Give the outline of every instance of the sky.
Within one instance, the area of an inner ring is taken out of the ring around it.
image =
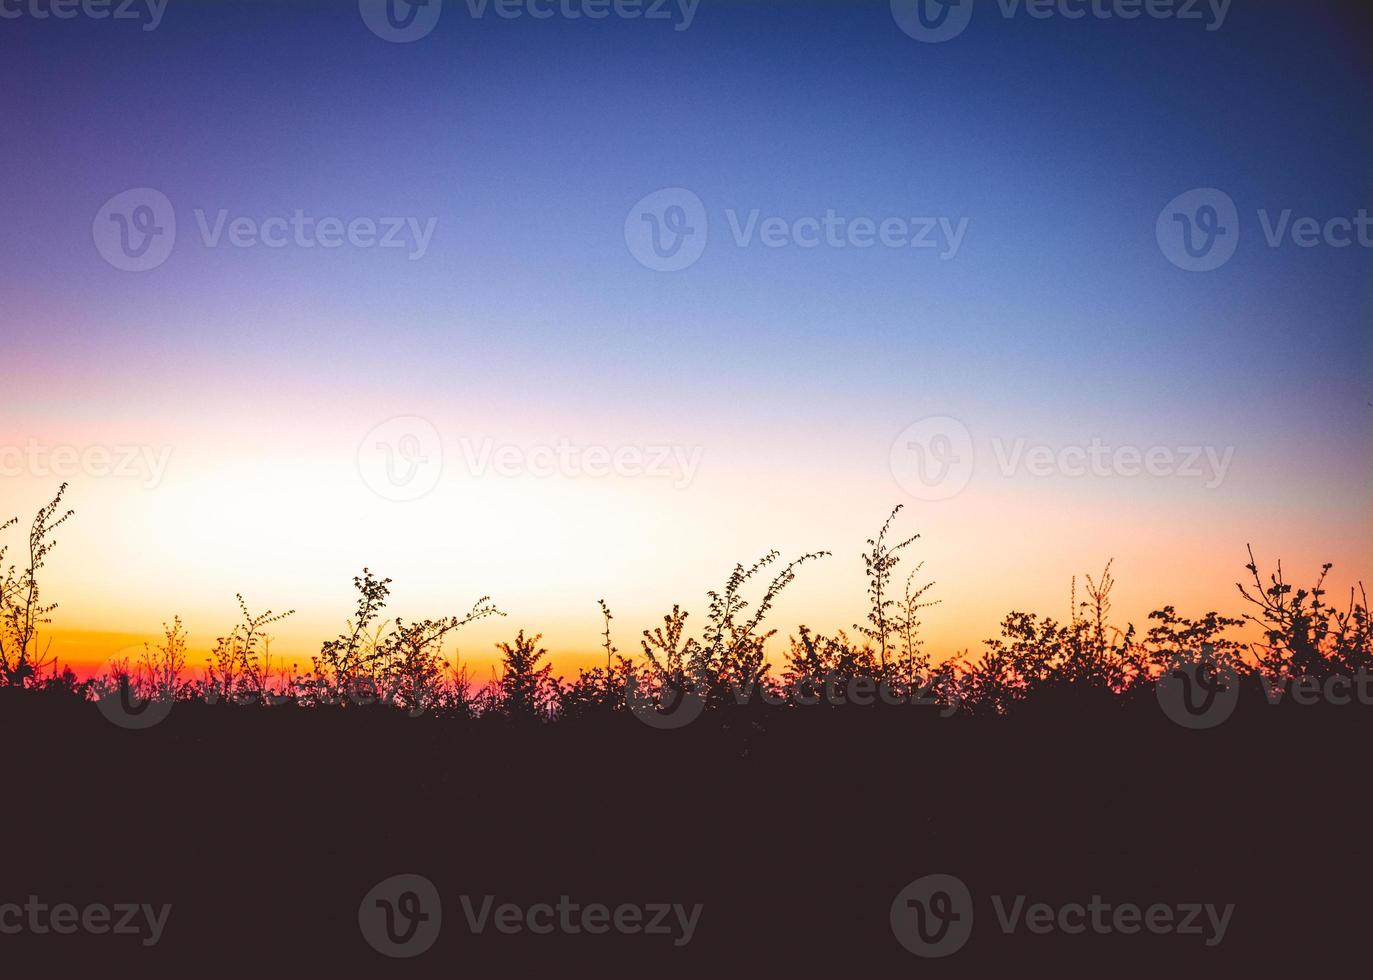
[[[594,660],[604,597],[624,653],[677,602],[697,623],[735,562],[827,549],[776,605],[774,653],[800,623],[828,632],[864,619],[863,543],[899,503],[898,533],[921,533],[897,579],[919,560],[941,604],[926,613],[926,637],[936,659],[976,651],[1012,608],[1068,616],[1070,580],[1114,560],[1116,617],[1143,625],[1151,608],[1237,613],[1247,547],[1304,581],[1330,560],[1338,590],[1369,574],[1373,417],[1368,16],[1349,3],[1196,5],[1200,18],[1119,16],[1130,3],[976,4],[957,36],[934,42],[910,1],[663,4],[654,17],[590,17],[581,1],[400,3],[394,28],[382,2],[133,2],[122,17],[51,17],[49,0],[2,0],[0,4],[0,196],[7,219],[0,227],[0,517],[28,519],[64,479],[75,510],[46,571],[55,652],[78,665],[121,655],[180,614],[198,656],[233,625],[240,592],[253,610],[297,611],[275,629],[275,650],[306,658],[352,611],[351,578],[365,566],[394,579],[392,612],[412,618],[461,612],[488,593],[509,616],[465,632],[457,646],[480,674],[515,628],[538,631],[562,668]]]

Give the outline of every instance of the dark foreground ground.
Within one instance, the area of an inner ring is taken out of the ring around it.
[[[1050,711],[1011,720],[937,717],[918,708],[793,709],[785,714],[711,713],[684,730],[655,731],[630,718],[516,729],[503,722],[411,719],[384,709],[339,711],[180,706],[158,727],[140,733],[114,727],[90,705],[30,695],[0,698],[4,774],[0,903],[171,905],[159,943],[131,935],[0,933],[0,973],[7,977],[382,977],[679,976],[684,977],[1367,976],[1370,957],[1370,709],[1243,704],[1224,726],[1192,732],[1171,724],[1152,702]],[[1206,934],[1003,932],[992,897],[1011,907],[1017,895],[1046,903],[1235,904],[1224,939],[1208,947]],[[494,903],[702,904],[694,936],[646,935],[473,931],[461,897],[479,909],[488,894]],[[898,941],[890,919],[894,899],[911,882],[933,873],[956,876],[972,896],[972,932],[963,947],[940,959],[915,956]],[[376,885],[400,873],[424,876],[438,895],[391,896],[398,914],[425,914],[410,939],[433,944],[423,955],[388,959],[368,944],[358,912]]]

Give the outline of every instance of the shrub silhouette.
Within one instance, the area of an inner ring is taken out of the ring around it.
[[[1334,673],[1353,674],[1373,668],[1369,613],[1366,592],[1361,584],[1350,590],[1349,602],[1343,611],[1327,604],[1324,582],[1332,565],[1324,564],[1315,583],[1310,589],[1294,588],[1285,580],[1280,560],[1264,587],[1251,546],[1247,568],[1253,580],[1252,584],[1236,583],[1239,593],[1258,613],[1246,612],[1245,619],[1263,629],[1266,643],[1256,645],[1259,669],[1273,679],[1307,675],[1324,677]]]
[[[243,596],[236,596],[242,619],[229,634],[218,639],[207,665],[207,698],[223,697],[237,703],[266,703],[272,695],[271,681],[274,670],[281,674],[283,669],[279,663],[274,667],[270,652],[270,637],[265,634],[265,629],[293,615],[294,610],[279,614],[269,611],[256,615],[250,614]]]
[[[355,614],[338,637],[322,644],[320,653],[311,659],[311,674],[300,682],[304,702],[313,705],[362,705],[381,700],[417,715],[433,710],[452,710],[462,714],[469,713],[473,705],[466,671],[447,660],[443,653],[445,641],[460,628],[490,616],[505,616],[486,595],[478,599],[466,614],[409,622],[397,617],[393,622],[379,620],[390,595],[391,578],[379,579],[367,568],[352,581],[358,594]]]
[[[14,565],[4,566],[8,546],[0,546],[0,678],[7,685],[24,686],[50,665],[47,648],[39,649],[38,628],[51,622],[50,615],[57,607],[56,603],[43,604],[38,575],[56,544],[53,533],[75,513],[71,509],[59,512],[68,485],[63,483],[51,502],[39,510],[30,527],[27,566],[20,572]],[[0,534],[18,524],[17,516],[0,523]]]
[[[493,692],[493,707],[496,712],[518,721],[550,720],[555,716],[558,697],[558,687],[551,677],[552,666],[542,662],[548,651],[538,645],[542,635],[527,637],[521,629],[512,642],[503,642],[496,644],[503,656],[502,664],[503,672]]]
[[[601,599],[598,604],[602,614],[604,627],[602,647],[606,654],[606,668],[581,669],[576,679],[564,686],[560,684],[557,699],[559,716],[570,719],[602,718],[627,709],[627,693],[632,689],[637,690],[645,684],[644,675],[629,659],[621,655],[613,642],[610,625],[613,616],[605,600]]]
[[[923,589],[914,596],[910,594],[908,580],[906,602],[901,605],[889,595],[890,578],[893,570],[900,560],[900,552],[919,538],[920,534],[914,534],[894,545],[887,545],[886,537],[903,506],[899,504],[891,513],[874,539],[868,539],[869,550],[862,555],[868,580],[868,597],[871,605],[866,626],[856,624],[854,628],[877,644],[880,669],[885,672],[888,661],[888,643],[891,633],[901,630],[904,636],[906,627],[914,628],[915,624],[903,622],[906,616],[913,614],[919,608],[918,599]]]
[[[642,650],[650,672],[649,682],[660,689],[664,687],[680,690],[686,687],[689,681],[707,674],[708,659],[702,646],[692,637],[684,634],[689,614],[675,604],[663,618],[663,626],[650,631],[644,629],[641,641]]]
[[[327,693],[338,694],[353,691],[361,678],[369,677],[373,672],[382,626],[374,626],[388,599],[391,579],[377,579],[367,567],[353,580],[358,596],[355,617],[348,622],[346,632],[324,643],[319,654],[312,659],[313,685],[327,698]]]
[[[696,691],[711,709],[812,706],[820,696],[860,680],[900,696],[979,716],[1006,716],[1030,707],[1133,702],[1180,658],[1211,657],[1249,684],[1281,685],[1292,678],[1355,674],[1373,669],[1373,632],[1363,585],[1353,588],[1342,609],[1326,601],[1326,564],[1311,588],[1292,588],[1279,565],[1264,584],[1251,548],[1247,568],[1252,581],[1236,585],[1249,609],[1241,619],[1210,611],[1192,620],[1169,604],[1150,613],[1145,635],[1111,620],[1112,562],[1097,577],[1086,575],[1084,599],[1072,579],[1068,621],[1017,610],[1007,614],[978,657],[932,662],[919,634],[933,582],[915,585],[924,563],[915,564],[899,597],[891,585],[904,551],[921,537],[915,533],[890,543],[902,507],[894,508],[862,554],[869,611],[855,641],[842,630],[828,635],[801,624],[774,666],[767,647],[778,631],[765,623],[777,600],[807,562],[831,555],[826,550],[806,553],[786,564],[774,550],[750,565],[736,564],[720,589],[707,591],[706,621],[699,635],[690,635],[688,611],[674,604],[658,627],[641,631],[639,663],[621,654],[612,637],[610,607],[600,599],[605,665],[582,670],[569,682],[554,674],[539,636],[519,630],[512,641],[499,643],[501,671],[475,692],[465,666],[445,653],[446,642],[467,624],[504,613],[485,595],[465,613],[415,621],[383,619],[393,583],[365,568],[353,581],[357,604],[342,633],[324,643],[301,676],[272,655],[270,628],[294,613],[252,613],[239,594],[240,623],[216,642],[199,683],[186,678],[187,640],[181,617],[175,617],[139,662],[120,661],[86,683],[52,662],[37,635],[56,606],[45,602],[38,575],[55,545],[54,531],[74,514],[61,508],[65,484],[32,521],[26,567],[0,566],[0,687],[96,698],[122,686],[144,696],[243,705],[291,704],[311,708],[384,704],[418,715],[472,718],[485,714],[524,722],[608,719],[630,713],[630,694],[667,708],[686,690]],[[1261,628],[1263,640],[1247,644],[1232,633],[1248,624]],[[762,583],[756,601],[745,596],[754,582]]]
[[[171,625],[163,624],[164,638],[156,647],[145,643],[144,669],[154,689],[175,698],[181,687],[181,676],[186,667],[187,639],[180,617],[175,616]]]

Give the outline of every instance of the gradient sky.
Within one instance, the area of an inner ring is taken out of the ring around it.
[[[1341,588],[1369,570],[1373,378],[1369,248],[1266,246],[1256,212],[1346,218],[1370,207],[1369,26],[1350,3],[1233,4],[1220,31],[1178,20],[1008,19],[985,3],[958,39],[923,45],[900,31],[887,3],[702,3],[687,31],[661,21],[473,18],[465,4],[448,0],[434,32],[413,44],[388,43],[366,29],[355,3],[173,3],[155,31],[113,20],[0,19],[1,161],[0,334],[5,361],[0,446],[145,446],[172,450],[161,481],[77,474],[49,581],[64,656],[99,661],[179,612],[197,654],[231,626],[240,590],[253,608],[298,609],[277,631],[279,650],[308,655],[351,611],[350,578],[365,564],[395,579],[393,611],[412,617],[461,611],[488,592],[512,617],[462,637],[461,652],[482,666],[496,637],[523,625],[571,665],[596,648],[601,596],[613,607],[622,651],[676,601],[704,619],[705,591],[766,550],[835,552],[805,572],[775,613],[784,635],[801,622],[828,631],[863,618],[862,544],[898,502],[943,603],[926,620],[936,657],[976,648],[1012,607],[1067,615],[1069,578],[1115,560],[1121,621],[1165,604],[1235,613],[1247,542],[1303,580],[1329,559]],[[663,479],[473,476],[460,440],[520,445],[677,445],[702,451],[697,477],[684,490]],[[969,226],[954,259],[915,249],[735,246],[725,211],[783,216],[942,216]],[[396,250],[205,247],[195,210],[239,216],[413,217],[436,228],[422,260]],[[992,445],[1028,444],[1233,447],[1233,463],[1218,488],[1186,477],[1003,476]],[[398,415],[426,418],[442,438],[443,480],[418,502],[384,500],[359,477],[359,446],[373,427]],[[1173,197],[1199,186],[1224,189],[1240,210],[1240,247],[1220,270],[1194,274],[1169,263],[1155,238],[1155,219]],[[625,218],[645,194],[677,186],[699,195],[711,220],[704,256],[683,272],[657,273],[636,262],[623,237]],[[91,225],[107,199],[140,186],[164,192],[177,211],[177,245],[163,266],[137,274],[112,268],[94,247]],[[916,500],[893,478],[889,451],[905,427],[930,415],[956,418],[971,432],[977,463],[968,487],[948,500]],[[27,470],[0,477],[0,516],[29,517],[58,481]]]

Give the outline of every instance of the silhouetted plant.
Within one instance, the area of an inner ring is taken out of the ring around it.
[[[499,679],[496,692],[496,707],[499,712],[511,718],[522,721],[549,720],[553,716],[557,698],[557,686],[551,676],[551,665],[541,662],[548,652],[537,644],[542,638],[541,633],[528,638],[521,629],[511,643],[501,642],[496,645],[502,653],[503,672]]]
[[[924,642],[920,635],[921,624],[920,611],[936,605],[942,600],[922,601],[924,596],[934,585],[934,581],[928,582],[916,589],[912,589],[914,578],[923,569],[924,561],[916,565],[907,578],[904,597],[898,608],[898,627],[902,642],[902,651],[906,665],[906,683],[914,687],[918,678],[924,675],[929,667],[929,657],[923,650]]]
[[[314,682],[329,692],[344,697],[353,692],[359,680],[372,674],[372,662],[380,637],[380,627],[374,628],[374,624],[385,607],[392,582],[390,578],[378,579],[365,567],[362,575],[352,579],[358,596],[355,616],[347,624],[347,631],[322,645],[320,654],[312,659]]]
[[[606,670],[608,676],[613,667],[613,659],[618,650],[613,644],[610,625],[613,616],[604,598],[598,600],[598,604],[602,613],[604,625],[603,638],[603,648],[606,652]]]
[[[730,692],[739,692],[750,698],[766,672],[766,643],[777,630],[761,631],[762,622],[783,590],[795,580],[798,568],[807,561],[829,556],[825,551],[804,554],[783,567],[768,584],[751,616],[741,618],[749,604],[741,595],[742,587],[781,557],[774,549],[749,568],[737,563],[721,592],[711,591],[707,629],[701,648],[700,667],[713,696],[720,699]]]
[[[477,699],[472,695],[472,685],[467,665],[458,661],[456,655],[453,662],[445,662],[445,675],[439,708],[446,715],[451,717],[472,718],[478,713]]]
[[[75,673],[70,666],[62,666],[60,670],[55,670],[53,674],[38,681],[37,685],[40,690],[48,694],[53,694],[66,698],[86,699],[89,693],[90,681],[82,681]]]
[[[628,658],[621,656],[613,642],[610,625],[613,616],[605,600],[601,598],[598,602],[603,618],[602,646],[606,654],[606,668],[581,669],[576,679],[566,686],[559,686],[558,711],[562,718],[583,718],[598,714],[609,714],[627,707],[626,693],[632,685],[636,690],[643,685],[643,679]]]
[[[59,513],[68,485],[63,483],[50,503],[41,508],[33,520],[29,533],[27,566],[21,573],[13,566],[3,567],[7,548],[0,546],[0,678],[8,685],[25,686],[50,664],[46,648],[40,651],[38,643],[38,628],[52,621],[49,614],[58,607],[56,603],[42,604],[38,573],[57,544],[52,534],[75,513],[70,509]],[[17,518],[12,518],[0,525],[0,533],[18,524]]]
[[[934,582],[915,587],[915,577],[923,570],[924,562],[917,563],[907,577],[902,597],[892,598],[890,592],[891,575],[900,561],[900,552],[920,538],[917,533],[891,546],[886,540],[903,506],[897,505],[888,516],[875,538],[867,539],[868,551],[863,553],[869,603],[868,624],[853,627],[869,641],[861,647],[854,646],[842,630],[832,638],[801,627],[797,637],[792,638],[782,674],[783,690],[791,697],[811,698],[829,682],[847,683],[855,678],[871,678],[884,685],[894,694],[907,696],[917,691],[929,670],[929,657],[923,651],[921,611],[939,603],[924,599]],[[894,637],[900,641],[900,660],[894,659]]]
[[[1122,631],[1109,622],[1111,607],[1110,594],[1116,583],[1111,573],[1112,558],[1107,563],[1098,581],[1089,574],[1085,576],[1088,599],[1078,603],[1076,597],[1076,577],[1072,583],[1072,627],[1069,639],[1068,659],[1059,670],[1063,679],[1071,683],[1085,684],[1121,693],[1137,681],[1148,677],[1148,662],[1135,642],[1135,627],[1131,623]]]
[[[885,675],[888,660],[889,636],[899,627],[901,616],[897,601],[889,597],[889,586],[892,572],[900,560],[899,552],[919,538],[920,534],[915,534],[894,545],[887,545],[886,538],[903,505],[897,505],[885,521],[876,537],[867,540],[869,551],[863,553],[870,606],[867,626],[855,624],[854,628],[877,644],[880,668]]]
[[[1331,622],[1326,631],[1326,640],[1330,644],[1328,655],[1347,674],[1373,670],[1373,624],[1370,619],[1367,595],[1363,585],[1359,582],[1357,589],[1351,586],[1349,601],[1344,611],[1332,609]]]
[[[418,714],[440,705],[443,697],[442,683],[447,673],[447,663],[443,653],[444,638],[460,628],[493,615],[505,615],[486,597],[481,597],[465,616],[452,616],[411,623],[397,617],[394,627],[376,645],[371,661],[372,673],[368,680],[382,688],[388,701],[398,702],[413,714]]]
[[[784,690],[793,697],[799,693],[803,699],[823,694],[827,682],[844,683],[856,677],[876,677],[880,672],[880,665],[870,645],[854,646],[842,629],[832,637],[813,632],[803,624],[790,642],[790,648],[784,658],[782,681]]]
[[[1145,634],[1153,674],[1178,653],[1194,659],[1204,654],[1237,670],[1244,670],[1241,656],[1244,644],[1225,635],[1225,631],[1243,626],[1244,620],[1225,616],[1213,611],[1195,620],[1179,616],[1174,606],[1169,605],[1149,613],[1149,619],[1153,624]]]
[[[398,617],[392,622],[379,620],[390,594],[391,578],[379,579],[367,568],[352,580],[358,595],[355,616],[347,622],[346,631],[322,645],[320,654],[312,658],[312,672],[305,685],[310,704],[365,704],[381,698],[390,703],[398,703],[415,715],[440,707],[468,713],[472,706],[466,672],[448,663],[443,653],[445,640],[458,629],[489,616],[505,616],[486,595],[477,600],[467,614],[410,622]]]
[[[180,617],[176,616],[170,626],[163,624],[164,638],[156,647],[146,643],[143,663],[144,671],[154,691],[163,696],[174,698],[180,690],[182,673],[186,665],[187,638]]]
[[[91,679],[91,692],[97,700],[113,695],[121,690],[139,697],[151,696],[152,687],[148,672],[143,664],[135,664],[127,657],[116,657],[104,665],[103,672]]]
[[[1246,567],[1253,579],[1252,587],[1237,583],[1239,593],[1258,613],[1245,613],[1245,619],[1262,629],[1266,642],[1255,646],[1260,669],[1271,678],[1308,675],[1324,676],[1337,672],[1351,674],[1373,666],[1367,598],[1362,583],[1351,589],[1349,603],[1343,612],[1325,603],[1325,580],[1332,566],[1329,562],[1322,566],[1316,582],[1310,589],[1296,588],[1286,582],[1280,560],[1264,587],[1251,546]]]
[[[278,615],[269,610],[256,616],[250,613],[242,594],[236,596],[243,620],[227,635],[218,639],[207,665],[207,680],[212,696],[222,695],[227,699],[244,703],[264,702],[270,692],[269,685],[274,668],[270,653],[269,641],[264,632],[265,628],[294,615],[294,609]],[[279,663],[275,669],[282,670]]]
[[[962,702],[977,710],[1003,712],[1039,696],[1073,694],[1080,696],[1125,693],[1135,684],[1150,679],[1148,654],[1136,644],[1133,624],[1122,631],[1109,623],[1110,593],[1114,585],[1109,561],[1099,581],[1087,576],[1088,601],[1077,602],[1075,577],[1072,584],[1071,619],[1066,625],[1047,617],[1015,611],[1003,618],[1000,638],[983,641],[986,648],[980,662],[968,666],[959,678]]]
[[[971,665],[964,678],[965,701],[977,709],[1004,712],[1030,697],[1036,690],[1052,681],[1059,666],[1065,659],[1069,631],[1050,618],[1042,620],[1036,615],[1011,611],[1002,621],[1000,638],[984,640],[985,651],[979,663]]]
[[[1068,622],[1017,611],[1007,614],[977,662],[932,664],[920,635],[922,611],[938,603],[926,598],[934,583],[915,584],[924,563],[914,565],[900,598],[892,596],[891,578],[903,552],[919,535],[887,543],[901,507],[894,508],[864,554],[870,608],[859,646],[842,631],[827,636],[802,625],[784,653],[779,682],[767,660],[767,644],[777,631],[763,625],[781,593],[795,580],[800,565],[830,553],[810,552],[779,568],[780,554],[772,550],[750,566],[736,564],[721,589],[710,591],[706,625],[698,638],[687,635],[688,613],[675,604],[660,627],[641,632],[642,667],[620,654],[611,632],[613,613],[600,599],[605,665],[582,670],[570,685],[554,677],[538,634],[499,644],[502,671],[475,696],[465,667],[445,656],[445,641],[463,626],[502,612],[482,596],[465,615],[415,621],[382,621],[392,583],[366,570],[352,581],[358,594],[356,613],[338,637],[323,643],[307,679],[292,677],[272,654],[268,628],[293,613],[253,615],[239,594],[240,623],[215,643],[203,687],[183,683],[188,640],[180,617],[163,626],[163,640],[145,646],[141,662],[113,661],[102,676],[82,684],[70,670],[41,679],[48,660],[37,636],[55,606],[43,603],[38,576],[55,544],[53,532],[74,513],[61,510],[65,484],[32,521],[27,567],[3,566],[6,550],[0,546],[0,687],[33,688],[85,697],[125,685],[142,696],[200,697],[213,703],[222,696],[243,703],[362,703],[380,698],[416,714],[433,711],[464,718],[486,713],[527,721],[611,716],[630,707],[627,691],[639,689],[663,704],[692,689],[714,707],[781,693],[795,704],[861,677],[877,681],[898,693],[931,693],[935,702],[999,715],[1029,704],[1058,705],[1066,698],[1099,698],[1140,693],[1180,659],[1208,658],[1244,677],[1258,675],[1270,681],[1373,669],[1373,629],[1363,585],[1353,588],[1343,609],[1326,602],[1327,563],[1310,589],[1295,589],[1285,581],[1281,564],[1264,584],[1251,549],[1247,569],[1254,583],[1236,585],[1251,609],[1241,620],[1210,611],[1198,619],[1183,618],[1171,604],[1152,612],[1145,638],[1111,623],[1112,561],[1097,578],[1088,574],[1081,602],[1074,576]],[[1248,622],[1263,629],[1263,641],[1247,645],[1230,634]],[[745,598],[747,587],[774,569],[755,605]],[[1245,664],[1245,650],[1253,650],[1256,666]]]
[[[670,613],[663,617],[664,626],[642,632],[641,646],[650,671],[650,683],[656,686],[668,685],[680,689],[686,686],[689,675],[693,680],[702,674],[705,661],[705,651],[695,639],[685,635],[685,627],[689,614],[674,603]]]

